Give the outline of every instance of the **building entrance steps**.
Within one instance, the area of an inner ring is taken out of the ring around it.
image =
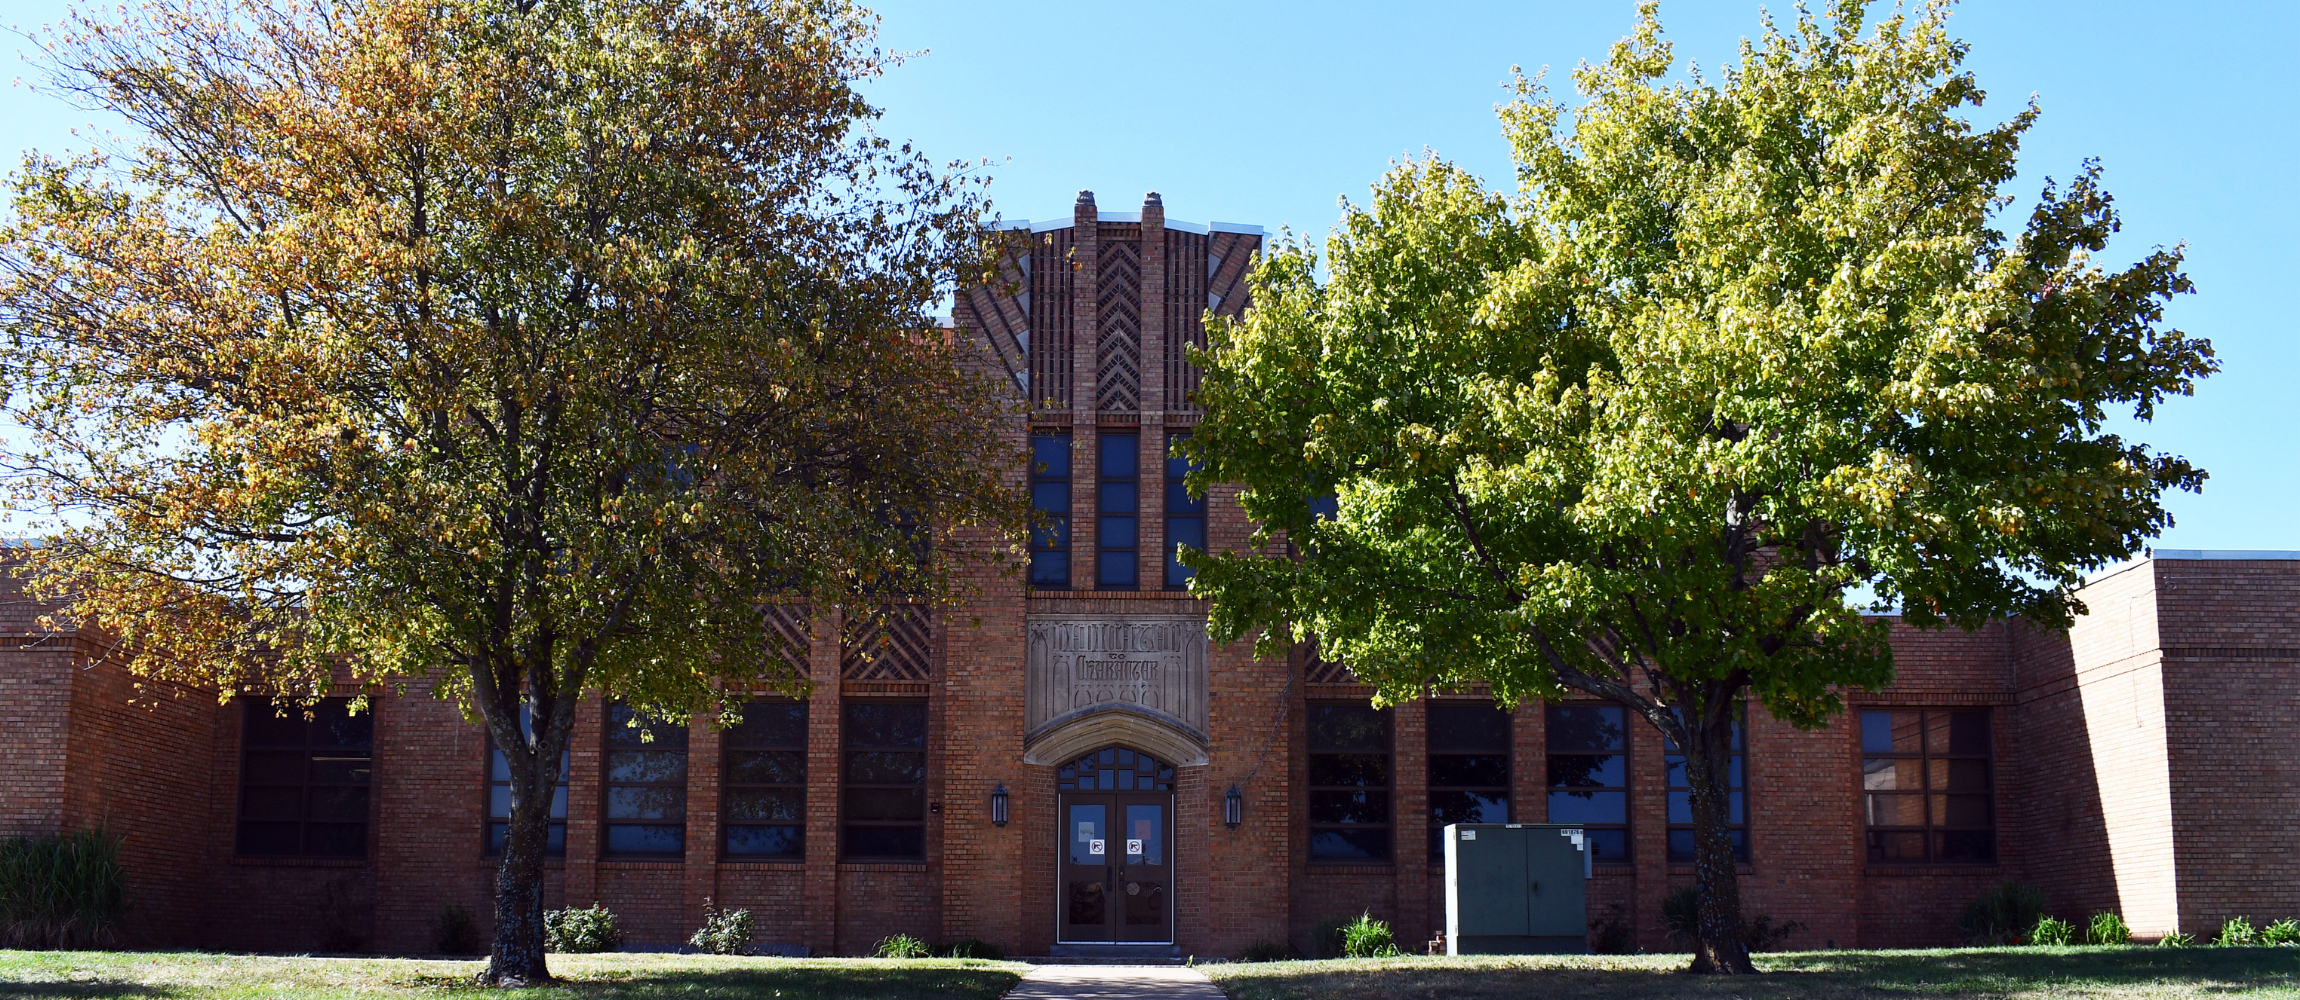
[[[1030,970],[1003,1000],[1168,1000],[1226,1000],[1226,994],[1197,969],[1182,966],[1061,965],[1042,965]]]

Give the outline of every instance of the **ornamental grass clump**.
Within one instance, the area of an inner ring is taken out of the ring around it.
[[[590,953],[610,951],[620,946],[622,941],[618,918],[612,911],[595,902],[591,908],[569,908],[545,912],[544,919],[546,951],[559,953]]]
[[[2105,911],[2093,914],[2089,920],[2085,936],[2087,943],[2098,945],[2130,945],[2132,937],[2130,929],[2119,913]]]
[[[2245,916],[2235,916],[2225,922],[2214,942],[2217,946],[2228,947],[2240,947],[2251,946],[2257,943],[2257,931]]]
[[[2300,920],[2288,918],[2275,922],[2260,930],[2257,942],[2263,945],[2278,946],[2300,945]]]
[[[2191,935],[2175,931],[2166,934],[2156,942],[2156,947],[2169,948],[2181,948],[2193,946],[2196,939]]]
[[[1360,917],[1342,927],[1342,950],[1345,957],[1358,958],[1393,957],[1400,954],[1395,945],[1393,933],[1387,923],[1371,917],[1370,912],[1362,912]]]
[[[932,957],[932,950],[922,939],[906,934],[895,934],[881,939],[875,946],[872,953],[873,957],[892,959],[915,959]]]
[[[2039,918],[2028,936],[2028,943],[2040,946],[2067,946],[2076,942],[2076,929],[2071,923],[2049,916]]]
[[[118,859],[119,837],[102,826],[63,836],[0,838],[0,948],[77,949],[108,947],[118,941],[120,920],[127,907],[124,871]]]

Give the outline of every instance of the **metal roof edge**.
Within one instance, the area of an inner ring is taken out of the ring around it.
[[[1252,235],[1266,235],[1265,231],[1261,226],[1248,224],[1215,221],[1209,224],[1211,231],[1218,232]]]

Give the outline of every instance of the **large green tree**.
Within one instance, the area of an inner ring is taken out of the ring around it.
[[[158,0],[118,23],[78,22],[50,39],[54,88],[120,114],[142,137],[125,153],[27,162],[0,243],[0,353],[11,416],[27,433],[5,450],[18,508],[63,514],[26,567],[66,620],[113,631],[141,675],[305,703],[331,690],[373,691],[423,681],[479,719],[509,762],[511,817],[496,882],[491,984],[546,981],[540,905],[550,801],[581,697],[600,692],[674,724],[766,689],[803,690],[763,618],[781,604],[867,616],[885,600],[948,597],[957,560],[996,557],[987,548],[929,546],[927,534],[975,524],[1012,535],[1023,524],[1019,496],[1002,478],[1020,459],[996,432],[1007,398],[977,358],[938,331],[926,310],[976,256],[979,203],[965,179],[875,135],[855,82],[882,70],[872,16],[839,0]]]
[[[1242,483],[1241,505],[1281,547],[1191,557],[1221,636],[1263,628],[1270,644],[1309,634],[1394,703],[1436,686],[1486,682],[1504,704],[1577,692],[1623,703],[1685,753],[1696,834],[1700,916],[1695,971],[1749,971],[1724,787],[1733,729],[1747,700],[1801,728],[1827,724],[1847,688],[1877,689],[1893,678],[1887,623],[1847,604],[1864,587],[1915,627],[1972,627],[2011,614],[2048,628],[2070,622],[2082,572],[2128,555],[2171,522],[2163,494],[2200,487],[2204,472],[2109,429],[2120,414],[2141,420],[2215,368],[2209,345],[2163,325],[2161,307],[2188,287],[2177,250],[2158,249],[2119,271],[2095,263],[2118,224],[2092,164],[2044,192],[2013,239],[1996,230],[2033,106],[1990,128],[1972,123],[1983,98],[1939,3],[1870,25],[1863,2],[1842,0],[1783,29],[1770,23],[1722,74],[1677,76],[1652,4],[1607,60],[1575,72],[1582,103],[1570,110],[1527,80],[1501,114],[1517,162],[1517,191],[1497,194],[1445,161],[1414,161],[1393,169],[1327,242],[1327,273],[1306,243],[1278,247],[1256,270],[1253,311],[1210,330],[1195,483]]]

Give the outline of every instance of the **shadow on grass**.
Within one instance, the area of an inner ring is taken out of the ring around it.
[[[998,968],[935,967],[875,967],[853,962],[834,966],[781,965],[763,968],[652,970],[588,970],[567,974],[549,987],[518,991],[488,991],[465,977],[414,977],[400,982],[428,993],[450,992],[469,997],[564,997],[573,1000],[638,1000],[675,997],[685,1000],[704,998],[781,998],[785,1000],[834,1000],[841,998],[886,998],[890,1000],[995,1000],[1020,980],[1018,973]]]
[[[1813,1000],[1838,1000],[1886,998],[2068,996],[2113,993],[2121,997],[2185,997],[2265,991],[2288,993],[2300,984],[2300,948],[2100,949],[2005,949],[1908,952],[1833,952],[1763,955],[1758,960],[1767,973],[1756,978],[1693,977],[1682,972],[1686,960],[1670,955],[1611,961],[1409,959],[1393,962],[1280,963],[1222,966],[1214,974],[1233,1000],[1415,1000],[1438,997],[1483,1000],[1535,996],[1550,1000],[1632,1000],[1636,998],[1720,998],[1758,996]]]
[[[994,1000],[1016,984],[1020,975],[1007,969],[955,967],[875,967],[852,963],[817,967],[786,965],[765,968],[581,970],[549,986],[525,990],[488,990],[463,975],[389,975],[337,977],[332,981],[285,981],[274,972],[255,977],[271,986],[264,996],[290,1000],[332,1000],[336,998],[451,997],[487,1000],[651,1000],[655,998],[710,1000],[883,998],[887,1000]],[[121,997],[166,1000],[247,995],[248,982],[206,984],[141,982],[119,976],[82,974],[66,979],[0,979],[0,998],[35,1000]]]

